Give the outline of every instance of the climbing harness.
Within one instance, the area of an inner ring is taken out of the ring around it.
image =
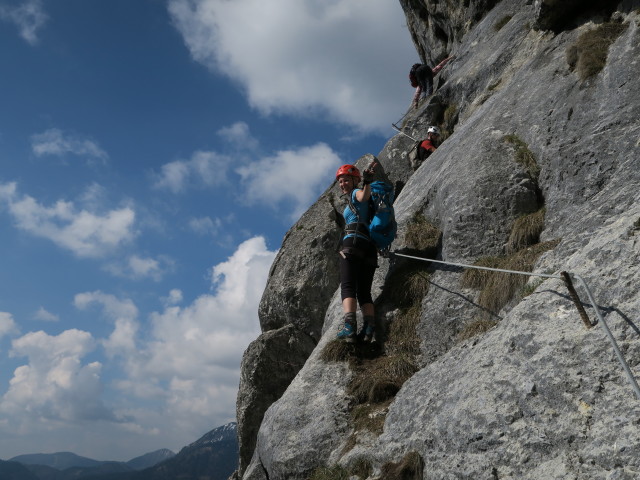
[[[605,320],[600,311],[600,307],[595,301],[591,291],[583,278],[576,274],[571,274],[562,271],[560,275],[517,271],[463,264],[407,255],[393,251],[390,255],[412,259],[427,262],[442,264],[459,267],[521,275],[560,279],[566,283],[574,302],[579,305],[578,310],[584,310],[571,281],[571,276],[580,282],[583,288],[584,288],[598,318],[598,322],[604,330],[623,369],[639,401],[640,399],[640,388],[623,355]],[[594,325],[587,318],[586,322],[584,318],[586,328],[590,328]]]

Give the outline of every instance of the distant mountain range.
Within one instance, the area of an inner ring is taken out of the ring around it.
[[[182,480],[226,480],[237,468],[238,454],[237,433],[237,424],[233,422],[210,431],[196,441],[181,449],[177,455],[170,450],[164,449],[148,453],[125,462],[99,461],[77,455],[70,452],[61,452],[50,454],[34,454],[20,455],[5,461],[0,460],[0,480],[174,480],[178,477]]]

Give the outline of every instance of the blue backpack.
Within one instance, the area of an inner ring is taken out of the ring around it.
[[[394,196],[393,187],[388,183],[381,181],[375,181],[370,184],[371,195],[369,202],[369,217],[368,221],[369,237],[383,255],[386,252],[395,238],[397,230],[397,224],[395,220],[395,214],[393,206]],[[354,213],[358,215],[357,210],[349,199],[349,206]]]
[[[375,181],[370,184],[371,191],[370,208],[370,225],[369,223],[370,237],[380,251],[388,249],[395,238],[397,230],[397,225],[393,206],[394,196],[394,192],[393,188],[390,184],[380,181]]]

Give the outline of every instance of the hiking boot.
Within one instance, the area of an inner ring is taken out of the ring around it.
[[[363,342],[365,343],[369,343],[372,341],[375,330],[373,325],[369,324],[365,324],[363,328],[364,333]]]
[[[367,316],[365,317],[363,327],[361,331],[362,339],[363,343],[370,343],[373,338],[375,330],[375,321],[374,317]]]
[[[355,313],[346,313],[344,319],[344,325],[342,329],[337,333],[337,338],[340,340],[344,340],[349,343],[355,342],[356,336],[356,332],[357,326]]]

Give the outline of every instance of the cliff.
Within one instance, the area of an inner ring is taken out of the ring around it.
[[[561,280],[486,274],[396,256],[381,260],[374,286],[378,321],[385,332],[372,347],[347,347],[334,341],[341,318],[335,250],[344,204],[334,183],[288,232],[272,268],[259,311],[263,333],[245,352],[238,402],[240,469],[234,476],[243,480],[443,478],[493,479],[586,478],[637,478],[640,473],[640,404],[600,325],[586,329]],[[640,375],[640,190],[640,41],[640,1],[500,1],[431,2],[400,0],[418,55],[431,65],[452,53],[456,57],[436,78],[437,92],[404,118],[403,132],[415,138],[424,136],[428,125],[440,125],[445,138],[438,150],[413,173],[406,156],[413,140],[399,133],[376,156],[398,192],[395,204],[399,233],[393,249],[412,256],[550,274],[566,271],[585,277],[634,375]],[[595,320],[594,307],[579,288],[587,313]],[[357,161],[360,167],[373,158],[369,153]]]

